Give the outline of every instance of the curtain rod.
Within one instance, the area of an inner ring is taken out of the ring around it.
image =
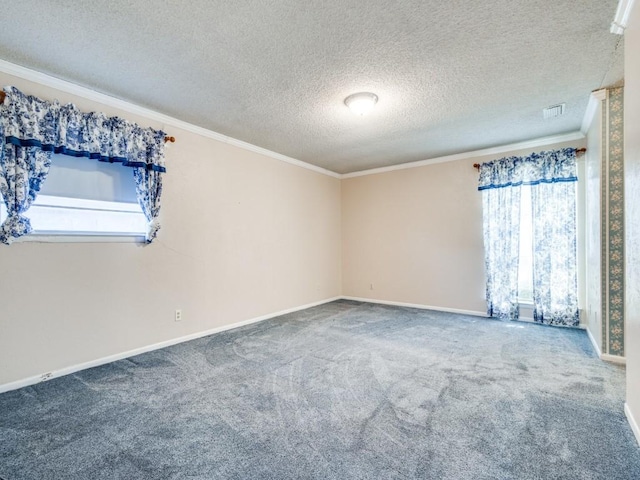
[[[165,143],[169,142],[171,143],[175,143],[176,139],[174,136],[165,136],[165,140],[164,138]],[[6,93],[4,91],[0,91],[0,104],[4,103],[6,97]]]
[[[576,155],[582,154],[586,152],[586,148],[579,148],[581,149],[576,149]],[[479,170],[481,166],[482,165],[478,163],[474,163],[473,166],[475,169]]]

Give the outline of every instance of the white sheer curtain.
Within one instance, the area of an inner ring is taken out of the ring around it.
[[[519,159],[512,157],[503,160],[483,164],[480,171],[483,208],[483,228],[485,255],[486,297],[489,316],[507,319],[517,319],[519,314],[518,303],[518,274],[521,188],[513,183]]]
[[[579,325],[579,314],[577,292],[576,213],[576,181],[575,150],[544,152],[534,160],[539,163],[542,169],[548,171],[541,174],[541,178],[551,178],[531,186],[533,221],[533,287],[534,321],[546,324],[573,326]],[[559,170],[566,172],[564,176]]]

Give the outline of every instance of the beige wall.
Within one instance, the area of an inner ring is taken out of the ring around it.
[[[585,155],[585,226],[584,224],[586,246],[585,251],[585,257],[586,273],[585,278],[586,290],[585,313],[583,320],[601,352],[602,352],[602,314],[601,291],[601,188],[602,142],[602,102],[598,101],[598,106],[591,125],[587,133],[587,151]]]
[[[486,311],[484,296],[484,279],[481,194],[477,190],[478,173],[472,165],[510,155],[530,154],[532,148],[479,158],[474,158],[346,179],[342,181],[343,283],[342,293],[346,296],[429,306],[482,313]],[[561,148],[567,146],[583,147],[586,141],[577,141],[540,147],[534,150]]]
[[[178,140],[168,149],[160,234],[151,246],[121,243],[20,243],[0,247],[0,385],[186,335],[339,296],[341,285],[340,180],[169,126],[168,132]],[[11,84],[41,98],[74,101],[82,110],[99,110],[157,128],[165,127],[156,122],[0,73],[1,85]],[[174,310],[183,310],[183,322],[174,323]]]
[[[477,189],[477,172],[471,165],[500,157],[530,153],[532,149],[353,178],[342,181],[198,135],[20,79],[0,73],[0,81],[44,98],[75,102],[82,110],[99,110],[157,128],[164,128],[179,140],[168,148],[161,235],[150,247],[124,243],[20,243],[0,248],[0,295],[3,306],[0,316],[0,385],[172,339],[342,295],[481,313],[485,312],[481,197]],[[540,147],[536,150],[585,145],[584,140]],[[176,308],[184,310],[182,323],[173,322]]]
[[[625,33],[625,104],[624,108],[625,134],[625,169],[626,253],[626,343],[627,371],[627,405],[628,413],[635,421],[636,435],[640,443],[640,432],[637,427],[640,420],[640,64],[636,53],[640,50],[640,7],[636,1]]]

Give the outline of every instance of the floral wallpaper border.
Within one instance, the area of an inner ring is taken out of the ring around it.
[[[608,147],[608,98],[609,92],[607,91],[606,95],[601,104],[601,110],[602,114],[601,125],[602,136],[601,143],[601,162],[600,185],[601,194],[600,209],[600,218],[601,226],[600,231],[601,239],[600,243],[601,261],[600,265],[601,271],[601,312],[602,318],[601,331],[602,339],[601,344],[603,353],[608,353],[608,254],[608,189],[607,185],[608,171],[607,151]]]
[[[623,88],[607,89],[607,96],[602,102],[602,135],[601,209],[602,283],[602,353],[624,357],[624,195],[623,104]]]
[[[623,137],[624,133],[623,116],[623,88],[609,89],[608,104],[609,117],[608,122],[608,216],[608,274],[609,278],[608,287],[608,327],[609,335],[607,348],[610,355],[624,356],[624,219],[624,154]]]

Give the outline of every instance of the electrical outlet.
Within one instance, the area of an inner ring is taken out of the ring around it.
[[[374,286],[373,283],[370,283],[370,290],[374,290]]]
[[[175,322],[181,322],[182,320],[182,311],[181,309],[177,309],[176,311],[175,309]]]

